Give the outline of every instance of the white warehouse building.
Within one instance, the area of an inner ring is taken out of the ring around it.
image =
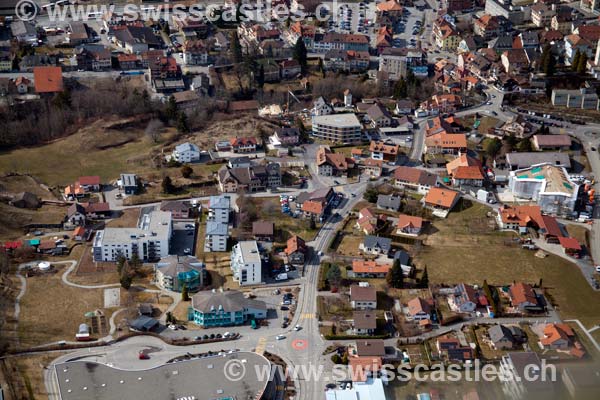
[[[532,165],[531,167],[510,172],[509,181],[509,187],[513,195],[518,198],[536,201],[544,213],[562,216],[563,215],[570,215],[574,210],[578,194],[579,185],[570,180],[567,172],[564,167],[556,166],[549,163]]]
[[[170,239],[172,234],[172,217],[171,212],[159,211],[153,211],[142,216],[138,228],[107,228],[97,232],[93,242],[93,260],[99,262],[104,261],[112,262],[116,261],[122,255],[129,260],[136,253],[142,261],[154,261],[167,256],[169,252]]]

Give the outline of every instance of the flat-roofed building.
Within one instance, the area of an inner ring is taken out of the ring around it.
[[[136,253],[142,261],[153,261],[165,257],[169,254],[169,246],[172,233],[172,216],[170,212],[158,211],[151,211],[150,213],[142,215],[137,228],[107,228],[97,232],[93,242],[93,259],[98,262],[102,261],[111,262],[117,261],[122,256],[129,260]]]
[[[531,167],[510,172],[509,181],[509,187],[514,196],[518,198],[536,201],[540,207],[543,213],[559,215],[570,215],[574,209],[577,198],[578,190],[578,185],[569,179],[569,176],[565,168],[546,163],[535,165]]]
[[[262,284],[262,263],[258,246],[256,241],[242,241],[233,246],[231,254],[231,266],[234,281],[238,282],[241,286],[248,285]]]
[[[353,143],[361,140],[361,135],[362,125],[354,113],[347,113],[345,114],[319,115],[312,118],[312,133],[314,137],[338,143]]]
[[[282,385],[279,375],[275,373],[275,379],[270,379],[271,374],[268,368],[273,366],[265,357],[253,352],[231,352],[226,354],[195,358],[156,366],[152,368],[128,370],[90,361],[72,361],[55,364],[56,384],[60,393],[59,398],[63,400],[99,400],[132,399],[158,400],[167,399],[191,399],[200,400],[249,398],[261,400],[277,398],[278,386]],[[264,377],[234,381],[227,378],[226,367],[234,360],[252,371],[259,370],[268,372]]]

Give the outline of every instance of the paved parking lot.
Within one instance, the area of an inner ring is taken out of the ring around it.
[[[186,248],[193,256],[195,249],[196,229],[186,228],[186,225],[194,225],[193,219],[188,221],[173,221],[173,234],[171,240],[171,249],[170,254],[182,255],[186,255]]]

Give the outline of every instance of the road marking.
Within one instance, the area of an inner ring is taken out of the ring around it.
[[[313,319],[315,318],[315,314],[313,313],[302,313],[300,317],[300,319]]]
[[[262,355],[264,354],[265,349],[267,342],[267,341],[266,337],[263,337],[259,338],[255,351],[255,353]]]

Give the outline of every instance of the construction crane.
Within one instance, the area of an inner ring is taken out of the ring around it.
[[[288,113],[289,113],[290,107],[290,97],[291,97],[299,104],[301,104],[301,102],[294,94],[289,86],[288,85],[287,97],[286,108],[285,112]]]

